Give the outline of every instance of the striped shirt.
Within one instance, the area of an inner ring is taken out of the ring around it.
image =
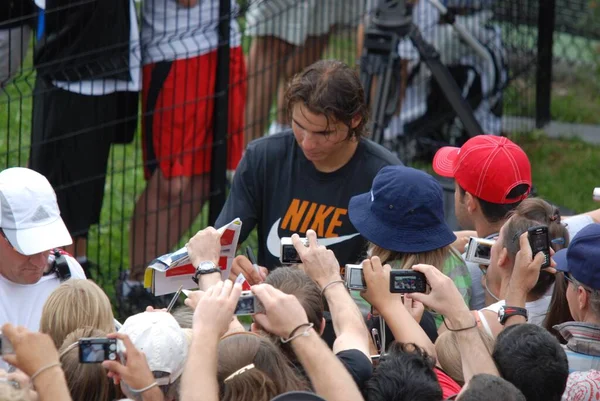
[[[600,325],[581,322],[567,322],[553,327],[560,333],[567,342],[567,344],[563,346],[567,356],[569,365],[569,372],[586,371],[593,369],[600,370]]]

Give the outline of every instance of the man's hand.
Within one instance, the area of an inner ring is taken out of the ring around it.
[[[257,272],[250,260],[246,256],[240,255],[233,260],[229,278],[234,283],[240,273],[243,274],[247,281],[251,286],[263,283],[266,278],[268,271],[265,267],[259,266],[259,271]]]
[[[362,264],[365,282],[368,289],[361,292],[361,296],[375,308],[381,312],[386,307],[394,303],[402,303],[402,299],[401,294],[390,292],[390,277],[391,267],[387,264],[382,266],[380,258],[376,256],[369,259],[364,260]]]
[[[462,231],[455,231],[454,233],[457,239],[453,242],[452,246],[461,253],[465,252],[466,245],[468,244],[470,237],[478,237],[477,232],[475,231],[464,230]]]
[[[22,326],[16,327],[9,323],[1,327],[3,335],[9,340],[13,347],[15,352],[14,354],[2,355],[2,358],[8,363],[16,367],[30,377],[40,369],[50,365],[59,363],[59,355],[55,346],[50,336],[37,332],[31,332]]]
[[[406,309],[409,313],[415,320],[419,324],[421,320],[425,309],[424,305],[420,302],[413,299],[409,297],[403,296],[403,302]]]
[[[262,304],[265,311],[264,313],[258,313],[254,315],[254,320],[267,331],[283,338],[287,338],[293,330],[301,324],[308,323],[308,319],[305,310],[295,296],[286,294],[267,284],[252,286],[252,291]]]
[[[184,299],[184,304],[189,307],[193,310],[195,310],[199,302],[204,295],[205,293],[206,292],[199,290],[195,291],[191,291],[187,292],[186,297],[185,301]]]
[[[220,338],[227,331],[230,324],[239,298],[242,291],[241,285],[237,284],[234,285],[229,279],[224,282],[219,282],[208,289],[198,302],[193,317],[193,329],[196,333],[216,335]]]
[[[219,261],[221,248],[220,240],[221,235],[217,230],[212,227],[207,227],[194,235],[186,245],[189,257],[193,266],[196,267],[202,262],[206,261],[210,261],[217,265]]]
[[[322,245],[318,245],[316,232],[313,230],[306,231],[306,237],[308,241],[308,247],[304,245],[297,234],[293,234],[291,238],[294,246],[299,256],[303,263],[301,266],[307,275],[322,288],[333,281],[340,280],[340,265],[333,252]]]
[[[524,232],[519,238],[520,244],[520,249],[516,254],[514,266],[510,279],[508,288],[507,297],[511,296],[511,301],[516,300],[522,301],[523,305],[526,299],[527,294],[534,288],[539,278],[541,267],[545,260],[545,255],[541,251],[533,258],[532,251],[529,241],[528,232]],[[551,258],[551,266],[544,270],[549,273],[556,274],[556,263]],[[555,252],[550,248],[551,256]],[[510,306],[520,306],[511,304]]]
[[[463,327],[466,319],[473,320],[468,307],[465,303],[462,296],[451,279],[438,270],[435,266],[420,264],[413,266],[413,270],[424,273],[431,290],[428,294],[422,293],[414,293],[404,295],[419,302],[441,314],[452,323],[453,328]]]

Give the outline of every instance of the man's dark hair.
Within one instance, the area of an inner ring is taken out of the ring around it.
[[[567,356],[557,339],[541,327],[531,324],[521,324],[505,328],[498,336],[492,356],[502,377],[516,386],[525,396],[528,401],[559,401],[565,389],[569,373]]]
[[[365,94],[357,72],[341,61],[333,60],[321,60],[307,67],[292,79],[285,93],[285,102],[290,120],[292,115],[294,105],[301,103],[311,112],[315,114],[322,114],[327,118],[328,124],[342,123],[348,127],[348,139],[365,136],[365,129],[368,118],[368,108],[365,101]],[[352,122],[356,117],[360,117],[362,121],[353,129]]]
[[[367,401],[438,401],[442,399],[443,393],[434,371],[435,359],[429,356],[424,350],[413,344],[405,344],[393,342],[390,346],[386,355],[382,357],[371,379],[367,382],[365,391]]]
[[[526,401],[525,397],[521,391],[508,381],[500,377],[487,374],[479,374],[472,377],[468,383],[467,387],[460,395],[457,399],[457,401],[495,401],[499,400],[506,401]]]
[[[489,223],[496,223],[506,218],[508,214],[518,206],[522,202],[520,201],[508,204],[499,204],[486,201],[471,194],[479,203],[484,216]],[[514,187],[507,196],[507,199],[516,199],[524,195],[529,190],[530,186],[526,184],[521,184]],[[466,191],[459,185],[458,186],[461,200],[465,195]]]

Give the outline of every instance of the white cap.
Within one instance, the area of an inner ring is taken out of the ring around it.
[[[20,253],[24,255],[32,255],[59,247],[72,244],[72,239],[60,215],[55,192],[46,178],[33,170],[17,167],[6,169],[0,173],[0,225],[11,245]]]
[[[173,383],[183,372],[188,352],[188,343],[184,332],[170,313],[159,311],[154,312],[145,312],[129,317],[118,332],[127,334],[137,349],[145,354],[151,371],[155,372],[159,371],[169,373],[166,377],[157,378],[156,382],[160,385],[167,385]]]

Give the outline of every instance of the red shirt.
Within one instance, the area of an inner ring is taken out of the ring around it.
[[[449,376],[444,372],[440,369],[434,366],[434,371],[436,374],[439,383],[443,392],[443,399],[446,399],[457,394],[461,391],[461,386]]]

